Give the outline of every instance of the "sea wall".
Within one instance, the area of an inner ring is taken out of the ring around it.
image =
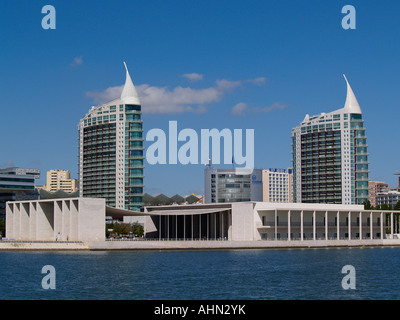
[[[218,250],[241,249],[279,249],[302,248],[322,248],[345,247],[367,247],[390,246],[400,246],[400,239],[378,239],[376,240],[306,240],[302,241],[298,240],[286,241],[226,241],[222,240],[218,241],[144,241],[143,240],[131,241],[124,240],[120,241],[74,242],[61,241],[55,242],[4,241],[0,241],[0,251],[25,251],[34,250],[53,251],[76,250],[103,250],[101,251],[114,250]]]
[[[193,250],[197,249],[202,250],[227,249],[246,249],[291,248],[312,248],[335,247],[352,247],[375,246],[396,246],[400,245],[400,240],[396,239],[394,240],[388,239],[380,240],[329,240],[281,241],[115,241],[93,242],[88,243],[89,250]]]
[[[52,251],[57,250],[55,251],[72,250],[88,250],[89,246],[85,243],[81,242],[40,242],[18,241],[0,241],[0,251],[26,251],[35,250]]]

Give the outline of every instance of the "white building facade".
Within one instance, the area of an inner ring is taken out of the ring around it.
[[[270,202],[287,203],[293,202],[293,171],[291,168],[285,169],[270,168],[270,169],[262,171],[263,197],[263,202]]]
[[[74,198],[64,199],[7,202],[6,215],[6,234],[7,238],[22,241],[105,241],[105,223],[106,207],[104,199]]]
[[[361,109],[346,78],[347,88],[347,97],[344,107],[335,111],[314,116],[306,115],[301,124],[292,130],[294,202],[313,203],[352,204],[361,204],[368,200],[368,156],[365,129]]]
[[[112,207],[136,211],[143,205],[142,201],[144,184],[144,162],[143,129],[141,117],[141,103],[126,66],[126,82],[120,98],[114,100],[97,107],[93,107],[79,123],[78,127],[79,135],[79,193],[81,197],[105,198],[107,205]]]
[[[209,240],[224,239],[234,241],[331,241],[339,243],[343,240],[354,241],[393,239],[396,225],[400,211],[364,210],[363,205],[346,205],[286,203],[250,202],[209,204],[199,205],[181,205],[145,207],[146,220],[145,225],[146,238],[165,240]]]

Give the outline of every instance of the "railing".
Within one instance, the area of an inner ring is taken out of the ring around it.
[[[112,241],[110,242],[119,241],[225,241],[229,240],[226,237],[222,238],[192,238],[179,238],[171,237],[169,238],[127,238],[115,239],[109,238],[105,240],[108,241]]]
[[[300,228],[302,223],[298,222],[291,222],[289,227],[293,228],[295,227]],[[259,227],[267,227],[274,228],[275,226],[274,222],[269,222],[271,223],[266,223]],[[286,222],[279,222],[278,224],[277,222],[277,227],[288,227],[288,223]],[[338,227],[337,223],[332,222],[328,222],[328,228]],[[311,222],[304,222],[302,227],[313,227],[313,223]],[[325,227],[325,223],[323,222],[316,222],[315,225],[317,227]],[[354,222],[353,224],[352,222],[350,227],[355,228],[357,228],[361,226],[359,224]],[[339,227],[348,227],[348,223],[339,223]],[[370,223],[362,223],[361,227],[370,227]],[[379,228],[382,226],[379,224],[375,224],[371,227],[375,228]]]
[[[0,239],[0,243],[69,243],[67,244],[72,243],[70,244],[77,243],[83,243],[83,241],[64,241],[58,240],[60,241],[37,240],[22,240],[4,239]]]
[[[318,241],[335,240],[355,241],[366,240],[371,240],[371,237],[364,236],[362,237],[363,238],[352,236],[350,240],[348,237],[339,237],[339,238],[332,236],[328,236],[327,240],[325,237],[323,237],[319,236],[315,238],[315,241],[320,240]],[[279,239],[271,238],[266,238],[260,240],[264,241],[289,241],[289,237],[280,237]],[[292,237],[291,236],[290,241],[301,241],[301,237],[295,236],[297,237]],[[314,240],[314,238],[312,237],[303,237],[303,241],[308,240]],[[372,240],[382,240],[382,238],[380,237],[374,236],[373,235]],[[383,237],[383,239],[387,239],[387,237]]]

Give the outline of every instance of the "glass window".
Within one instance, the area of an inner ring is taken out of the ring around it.
[[[143,155],[143,151],[141,150],[131,150],[130,153],[131,156],[136,157],[142,157]]]
[[[143,183],[143,179],[141,178],[131,178],[130,180],[130,184],[133,185],[142,185]]]
[[[131,141],[130,143],[130,147],[141,147],[143,146],[143,142],[141,141]]]
[[[130,166],[132,167],[139,166],[143,166],[143,160],[130,160]]]
[[[126,114],[126,120],[140,120],[140,115],[138,114]]]
[[[133,111],[141,111],[141,106],[137,105],[125,105],[125,110],[126,112]]]
[[[130,169],[130,175],[132,176],[139,175],[143,175],[143,169]]]
[[[130,138],[142,138],[142,132],[130,132]]]

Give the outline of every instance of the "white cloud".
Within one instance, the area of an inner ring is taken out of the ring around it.
[[[78,56],[80,57],[75,57],[72,63],[71,62],[71,66],[78,66],[82,64],[83,62],[82,56]]]
[[[287,109],[287,105],[286,105],[279,103],[275,103],[269,106],[263,107],[255,107],[249,108],[247,104],[242,102],[237,104],[231,109],[232,114],[238,116],[243,115],[248,112],[258,112],[267,113],[272,111],[276,109],[281,110]]]
[[[242,84],[242,81],[233,81],[222,79],[224,80],[217,80],[215,86],[201,89],[194,89],[190,87],[183,87],[179,86],[172,89],[165,87],[157,87],[146,84],[135,86],[140,99],[143,113],[162,114],[167,114],[188,112],[203,113],[207,111],[206,105],[219,101],[226,93],[233,90]],[[114,100],[120,96],[124,86],[120,86],[110,87],[103,91],[96,91],[86,92],[87,96],[92,98],[94,103],[99,105]]]
[[[115,99],[121,95],[124,85],[120,86],[110,87],[102,91],[93,91],[84,93],[89,97],[92,98],[94,103],[100,105],[107,102],[111,101]]]
[[[263,85],[266,81],[267,79],[264,77],[260,77],[256,78],[247,80],[245,81],[248,82],[258,85]]]
[[[232,109],[232,114],[234,115],[238,115],[238,116],[243,114],[244,112],[248,107],[246,103],[241,103],[243,102],[236,104]]]
[[[189,73],[187,74],[183,74],[182,77],[186,78],[192,81],[202,80],[204,75],[203,74],[195,73]]]
[[[262,112],[267,113],[272,111],[276,109],[283,110],[287,108],[287,105],[286,105],[279,103],[275,103],[271,105],[266,107],[258,108],[254,108],[254,111],[258,112]]]

